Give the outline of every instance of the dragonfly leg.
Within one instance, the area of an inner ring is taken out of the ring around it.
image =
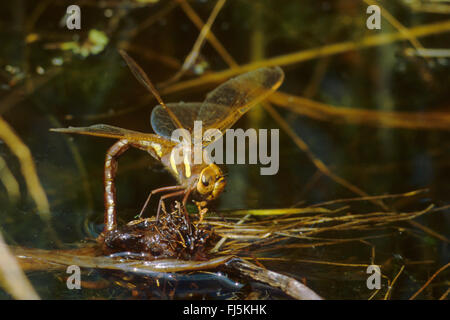
[[[190,221],[188,213],[186,206],[187,202],[189,196],[193,190],[194,189],[188,189],[185,194],[182,201],[182,205],[187,223],[189,226],[190,229]],[[190,230],[189,231],[190,233]]]
[[[123,139],[117,142],[108,149],[106,156],[104,168],[104,204],[105,202],[104,232],[109,231],[116,229],[117,225],[116,216],[116,190],[114,182],[118,167],[118,157],[130,148],[129,140]]]
[[[152,195],[163,192],[184,189],[182,186],[176,185],[178,186],[172,186],[164,187],[152,190],[149,194],[139,214],[139,219],[142,216],[149,202]]]
[[[183,195],[185,192],[185,190],[180,190],[182,191],[179,191],[167,194],[160,197],[160,199],[159,203],[156,217],[156,221],[158,221],[161,208],[165,211],[165,206],[164,201],[165,199],[174,197]]]
[[[206,206],[206,201],[198,201],[200,202],[194,201],[195,205],[196,204],[199,214],[200,217],[196,224],[198,224],[202,223],[204,216],[208,211],[208,208],[204,207]]]

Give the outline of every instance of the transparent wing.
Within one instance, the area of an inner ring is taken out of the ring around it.
[[[171,103],[167,104],[167,105],[177,117],[181,123],[183,128],[188,130],[192,133],[194,122],[198,117],[198,113],[201,107],[201,103],[182,103]],[[161,105],[156,105],[153,109],[151,116],[151,125],[156,134],[170,139],[172,133],[176,128],[170,116],[166,111]]]
[[[78,134],[95,136],[111,138],[120,139],[125,139],[133,141],[149,141],[161,143],[171,143],[153,134],[139,132],[131,130],[121,128],[104,124],[97,124],[87,127],[78,127],[60,128],[50,129],[50,131],[63,133]]]
[[[179,120],[169,107],[163,102],[158,92],[150,80],[147,75],[137,63],[123,50],[119,50],[119,52],[129,67],[131,71],[136,78],[148,91],[152,93],[159,103],[166,111],[170,115],[172,123],[180,128],[182,128],[181,124]]]
[[[223,131],[230,127],[244,114],[253,106],[263,100],[280,86],[284,78],[284,73],[280,67],[265,67],[241,75],[227,81],[208,94],[204,102],[198,115],[200,119],[215,119],[215,122],[210,121],[210,127]]]
[[[167,105],[170,108],[180,121],[184,129],[188,130],[192,136],[194,128],[194,123],[197,119],[202,121],[202,127],[203,131],[211,127],[211,125],[217,121],[217,117],[223,117],[229,109],[223,106],[213,105],[209,106],[210,111],[207,118],[201,118],[199,115],[201,108],[205,108],[203,104],[198,102],[188,103],[180,102],[182,103],[171,103]],[[151,116],[151,124],[155,133],[168,139],[171,139],[172,132],[176,129],[171,118],[163,107],[159,105],[153,109]]]
[[[218,129],[223,133],[226,129],[230,127],[255,104],[261,101],[280,86],[284,78],[284,72],[278,67],[271,68],[261,68],[236,77],[224,83],[208,94],[203,103],[172,103],[167,105],[181,123],[182,127],[186,129],[192,134],[195,120],[202,121],[202,127],[203,131],[213,128]],[[171,139],[172,132],[177,128],[172,119],[163,107],[159,105],[153,109],[151,117],[151,123],[152,127],[157,134],[169,139]]]

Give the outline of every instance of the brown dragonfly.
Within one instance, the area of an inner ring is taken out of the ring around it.
[[[104,180],[105,224],[104,231],[110,231],[116,229],[116,190],[114,182],[118,166],[118,157],[131,147],[145,151],[162,163],[177,180],[177,185],[164,187],[153,190],[149,195],[141,211],[142,214],[152,195],[163,192],[169,192],[160,197],[157,214],[158,220],[160,210],[164,207],[164,200],[173,197],[183,197],[182,203],[184,208],[190,195],[204,205],[209,201],[217,198],[224,189],[226,182],[225,177],[219,166],[208,161],[204,161],[200,164],[194,162],[192,158],[179,163],[173,162],[172,152],[181,142],[170,139],[172,132],[178,128],[185,129],[192,133],[194,129],[194,120],[200,120],[204,129],[214,128],[223,132],[230,127],[245,113],[254,105],[261,101],[280,86],[284,78],[284,72],[278,67],[265,67],[241,75],[229,80],[209,93],[204,102],[184,103],[170,103],[166,105],[145,73],[132,58],[127,55],[123,50],[120,53],[139,82],[153,94],[159,103],[152,111],[151,124],[156,134],[138,132],[104,124],[98,124],[86,127],[75,127],[51,129],[51,131],[97,136],[118,139],[118,141],[107,150],[104,168]],[[203,148],[208,145],[209,141],[203,141]]]

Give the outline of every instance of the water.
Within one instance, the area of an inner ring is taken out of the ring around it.
[[[54,230],[65,248],[98,234],[101,229],[103,210],[102,170],[105,152],[114,141],[100,138],[77,136],[71,137],[49,132],[49,128],[105,123],[142,132],[151,132],[150,114],[155,102],[150,102],[145,89],[135,80],[117,52],[117,46],[125,41],[133,44],[128,50],[156,84],[169,79],[191,49],[199,32],[179,7],[175,8],[133,36],[138,26],[169,4],[165,1],[142,8],[115,7],[99,8],[91,0],[82,5],[82,30],[69,32],[62,24],[65,6],[53,3],[41,8],[33,1],[2,2],[0,13],[0,113],[31,151],[41,183],[49,200]],[[363,121],[357,124],[334,120],[322,121],[295,113],[284,108],[276,108],[292,129],[333,172],[371,195],[394,194],[425,188],[429,191],[416,197],[385,200],[388,205],[399,212],[421,211],[430,204],[441,207],[450,205],[448,181],[450,177],[449,131],[436,129],[410,129],[373,126]],[[366,287],[367,274],[364,267],[323,264],[310,260],[348,264],[370,264],[375,251],[374,261],[390,280],[405,266],[391,293],[392,299],[406,299],[412,296],[434,272],[449,261],[448,242],[439,237],[449,237],[449,209],[426,213],[414,221],[436,232],[437,236],[405,221],[373,230],[319,234],[324,238],[342,239],[364,237],[365,240],[305,248],[287,249],[260,254],[266,258],[281,258],[285,260],[260,260],[267,268],[305,280],[308,285],[325,298],[367,299],[374,293]],[[448,112],[449,58],[424,58],[407,56],[404,50],[412,46],[406,40],[381,46],[350,51],[282,66],[287,78],[279,91],[335,106],[382,111],[425,112]],[[257,6],[253,1],[228,1],[211,30],[238,64],[319,47],[323,45],[355,40],[381,33],[398,32],[383,19],[381,31],[370,31],[365,28],[365,5],[358,1],[287,1],[282,4],[268,0]],[[261,176],[257,165],[229,165],[227,191],[216,205],[216,210],[286,208],[296,205],[305,206],[336,199],[357,197],[355,193],[325,177],[284,131],[280,130],[280,170],[275,176]],[[58,247],[36,212],[18,161],[6,144],[0,143],[0,154],[19,185],[20,198],[13,202],[4,185],[0,186],[0,224],[8,244],[50,249]],[[122,224],[134,218],[151,189],[174,184],[173,178],[145,153],[131,149],[121,158],[117,181],[119,219]],[[62,273],[35,272],[28,276],[42,298],[131,298],[130,290],[121,286],[75,293],[66,289]],[[103,30],[110,43],[98,54],[83,57],[70,51],[50,48],[61,42],[85,41],[91,29]],[[205,292],[196,289],[180,290],[180,299],[191,291],[192,297],[228,298],[241,291],[244,283],[231,290],[226,281],[219,285],[206,276],[196,275],[186,283],[201,282]],[[446,16],[411,11],[404,5],[389,3],[388,11],[408,27],[442,21]],[[242,118],[234,127],[279,128],[278,124],[259,106]],[[208,84],[162,96],[166,102],[199,101],[218,83]],[[448,288],[448,271],[443,271],[419,297],[429,299],[440,298]],[[208,42],[200,53],[210,72],[223,70],[228,67]],[[418,39],[425,48],[448,48],[449,34],[444,33]],[[383,209],[367,202],[352,203],[352,213],[368,213]],[[192,2],[199,16],[206,20],[215,2]],[[172,298],[158,290],[144,298]],[[374,298],[383,298],[387,291],[387,279],[383,278],[383,288]],[[98,274],[92,277],[110,280],[113,275]],[[17,99],[10,98],[22,90],[26,92]],[[9,298],[2,290],[0,298]]]

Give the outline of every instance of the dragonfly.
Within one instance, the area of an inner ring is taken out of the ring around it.
[[[97,124],[85,127],[54,128],[50,130],[55,132],[86,135],[118,139],[107,151],[104,166],[104,202],[105,206],[104,223],[104,232],[112,231],[117,229],[116,194],[115,179],[118,167],[118,158],[130,148],[135,148],[145,151],[161,163],[177,180],[177,185],[162,187],[151,191],[140,213],[140,217],[152,196],[159,193],[166,193],[160,197],[156,218],[157,221],[161,210],[165,210],[164,200],[176,197],[182,198],[182,204],[184,209],[190,196],[203,206],[209,202],[218,198],[225,188],[226,180],[223,170],[217,165],[210,161],[195,162],[192,157],[185,159],[178,164],[173,161],[172,151],[180,145],[180,140],[172,139],[172,132],[176,129],[184,129],[191,133],[194,129],[194,121],[198,120],[202,122],[204,130],[214,128],[223,134],[225,130],[229,128],[254,105],[260,102],[280,86],[284,78],[284,73],[280,67],[264,67],[240,75],[225,82],[209,93],[203,102],[186,103],[182,102],[165,104],[158,92],[143,69],[123,50],[119,52],[138,81],[155,97],[159,104],[153,108],[151,116],[151,124],[155,133],[144,133],[105,124]],[[212,141],[202,140],[202,148],[206,147]],[[185,208],[186,219],[188,219],[188,214]]]

